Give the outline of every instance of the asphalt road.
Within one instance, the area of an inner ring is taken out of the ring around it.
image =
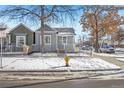
[[[83,80],[72,80],[60,82],[51,83],[45,84],[40,84],[25,86],[23,87],[32,88],[124,88],[124,80],[87,80],[81,79]]]
[[[24,81],[26,82],[22,81],[0,81],[0,86],[5,85],[2,87],[15,88],[124,88],[124,79],[107,80],[106,80],[90,79],[79,79],[75,80],[67,80],[63,81],[49,82],[44,83],[40,81],[36,81],[36,83],[34,79],[34,81]],[[20,82],[21,84],[18,83]],[[15,84],[17,85],[14,85]]]

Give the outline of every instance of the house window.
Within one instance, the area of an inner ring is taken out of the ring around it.
[[[67,37],[63,37],[62,40],[63,44],[67,44]]]
[[[51,35],[45,35],[45,45],[50,45],[51,43]]]
[[[21,47],[26,44],[26,36],[16,36],[16,45],[17,47]]]

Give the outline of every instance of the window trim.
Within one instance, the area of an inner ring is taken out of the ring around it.
[[[45,45],[51,45],[51,35],[44,35]],[[46,43],[46,37],[50,37],[50,43]]]
[[[23,46],[18,46],[19,40],[18,42],[19,38],[19,37],[23,37],[24,39],[24,45],[26,45],[26,36],[23,36],[19,35],[21,36],[16,36],[16,47],[21,47]]]
[[[67,41],[68,36],[62,36],[62,43],[63,45],[67,45],[67,43],[68,39]],[[63,37],[66,37],[66,43],[64,43]]]

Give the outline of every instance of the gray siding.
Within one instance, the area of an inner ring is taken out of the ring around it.
[[[22,47],[16,47],[16,36],[20,35],[24,36],[22,35],[26,36],[26,45],[31,46],[33,43],[33,35],[34,35],[32,31],[31,31],[23,25],[21,24],[17,26],[17,27],[10,31],[10,33],[9,33],[11,37],[11,41],[10,41],[12,45],[12,47],[13,49],[11,50],[16,51],[22,51]]]
[[[60,49],[64,49],[65,46],[65,52],[74,52],[74,36],[67,36],[67,44],[64,46],[62,43],[62,36],[59,36],[58,39],[58,48]]]
[[[57,49],[58,46],[58,49],[64,49],[64,46],[62,42],[62,36],[58,36],[56,39],[57,34],[55,33],[45,33],[45,35],[51,35],[51,45],[45,45],[45,42],[44,44],[44,48],[45,52],[55,52]],[[65,46],[65,52],[74,52],[74,45],[75,41],[74,40],[74,36],[72,35],[73,36],[69,35],[71,36],[67,36],[67,44]],[[35,46],[34,44],[35,48],[34,46],[33,51],[40,51],[41,50],[40,43],[41,43],[40,38],[41,35],[39,31],[35,32]],[[57,38],[57,42],[56,40]]]
[[[55,52],[56,50],[56,34],[44,34],[47,35],[51,35],[51,45],[45,45],[44,43],[44,48],[45,52]],[[37,31],[35,35],[35,46],[34,51],[40,51],[41,48],[40,47],[41,40],[40,42],[41,39],[40,38],[41,34]]]
[[[56,34],[45,34],[47,35],[51,35],[51,45],[45,45],[45,51],[48,52],[55,52],[56,50]]]
[[[67,39],[67,45],[65,47],[65,52],[74,52],[74,43],[73,36],[68,36]]]

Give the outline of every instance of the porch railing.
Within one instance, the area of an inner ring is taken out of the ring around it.
[[[34,46],[30,45],[32,46],[27,46],[27,45],[24,47],[16,47],[16,45],[4,45],[2,48],[3,53],[9,52],[13,53],[11,52],[23,52],[24,54],[28,54],[32,52],[32,47]]]

